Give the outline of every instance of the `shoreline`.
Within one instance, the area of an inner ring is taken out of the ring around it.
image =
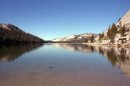
[[[130,43],[120,44],[116,44],[110,43],[112,44],[107,44],[95,43],[64,43],[66,42],[62,43],[64,42],[60,43],[58,42],[56,43],[63,44],[82,44],[92,46],[96,46],[94,47],[99,46],[109,47],[113,47],[126,48],[130,48]],[[54,43],[50,42],[50,43],[46,43],[48,44],[52,43],[53,45],[53,43],[55,44],[56,42],[55,43],[53,42]]]
[[[111,45],[107,44],[95,43],[81,43],[83,44],[93,46],[102,46],[109,47],[113,47],[126,48],[130,48],[130,43],[122,44],[109,44]]]

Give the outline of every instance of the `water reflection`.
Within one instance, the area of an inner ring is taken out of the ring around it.
[[[6,46],[8,45],[2,46],[0,46],[0,62],[7,62],[12,61],[18,58],[22,55],[26,53],[27,52],[29,52],[33,50],[38,48],[39,47],[43,45],[41,44],[27,44],[25,45],[10,45]]]
[[[74,51],[72,52],[78,51],[88,53],[98,52],[105,57],[107,57],[107,58],[114,67],[117,66],[126,74],[130,77],[130,49],[128,48],[121,48],[113,47],[115,48],[110,48],[103,46],[91,46],[80,44],[52,44],[56,47],[58,47],[66,49],[70,51]]]
[[[99,50],[99,53],[105,56],[105,58],[106,56],[109,61],[110,61],[113,66],[118,66],[122,71],[124,73],[129,77],[130,77],[130,49],[128,48],[116,48],[118,47],[111,48],[103,47],[99,47],[98,52]]]
[[[12,62],[3,63],[3,62],[0,63],[0,86],[97,86],[130,86],[130,78],[126,77],[127,76],[125,75],[130,76],[129,70],[130,68],[130,60],[129,62],[130,54],[130,49],[115,48],[101,47],[103,46],[97,47],[89,46],[81,44],[44,44],[44,47],[39,47],[42,45],[26,45],[18,46],[20,45],[14,46],[4,46],[0,48],[0,55],[1,59],[0,61],[12,61]],[[33,50],[35,51],[28,53],[30,54],[24,54],[27,52],[32,51]],[[20,57],[20,59],[13,61],[15,59]],[[120,71],[122,69],[123,73]]]
[[[75,52],[75,51],[89,53],[93,53],[95,50],[93,46],[90,46],[82,44],[62,44],[64,43],[60,44],[61,43],[57,44],[52,44],[56,47],[63,48],[68,50],[71,51]]]
[[[119,48],[107,48],[99,47],[99,51],[98,49],[99,53],[100,53],[105,56],[106,56],[113,66],[115,66],[117,64],[122,65],[120,64],[125,64],[125,62],[129,60],[130,57],[128,52],[130,52],[129,49]]]

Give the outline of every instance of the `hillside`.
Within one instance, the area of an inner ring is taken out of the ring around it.
[[[123,43],[123,45],[127,44],[128,46],[130,43],[130,9],[124,16],[119,19],[117,23],[113,23],[112,25],[107,28],[109,29],[107,29],[103,32],[99,34],[99,39],[95,41],[100,43],[103,44],[112,44],[119,45],[117,44],[122,45]]]
[[[130,9],[123,17],[119,19],[117,23],[113,23],[112,25],[107,28],[109,29],[107,29],[101,33],[98,34],[88,33],[76,35],[66,36],[67,37],[53,39],[52,42],[61,43],[65,43],[63,42],[68,43],[92,43],[107,44],[117,44],[115,45],[122,44],[127,44],[129,43],[130,45]]]
[[[73,35],[67,36],[62,38],[58,38],[51,40],[54,42],[64,42],[73,43],[71,42],[75,43],[88,42],[92,42],[97,35],[98,34],[86,33],[85,34]]]
[[[116,27],[121,27],[125,26],[125,27],[130,29],[130,10],[121,18],[120,18],[116,25],[118,26]]]
[[[29,33],[27,33],[23,31],[17,27],[11,24],[0,24],[0,44],[9,44],[24,43],[39,43],[44,42],[44,40],[40,38]]]

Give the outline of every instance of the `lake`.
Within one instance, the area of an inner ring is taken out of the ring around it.
[[[59,44],[56,43],[52,44],[33,44],[27,45],[5,46],[0,46],[0,86],[130,86],[130,49],[114,48],[102,47],[104,46],[97,47],[80,44]]]

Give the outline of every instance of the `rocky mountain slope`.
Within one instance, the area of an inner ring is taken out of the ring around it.
[[[114,24],[117,26],[118,30],[121,29],[124,25],[125,28],[130,30],[130,9],[127,13],[126,11],[126,14],[117,21],[118,22]],[[107,29],[103,32],[105,36],[107,36],[108,30],[110,28]]]
[[[101,33],[99,34],[88,33],[76,35],[73,35],[61,38],[57,38],[52,40],[54,42],[75,42],[73,43],[78,42],[84,42],[88,43],[93,42],[105,44],[109,44],[110,42],[117,43],[118,41],[118,44],[121,39],[122,43],[123,43],[124,40],[126,42],[130,40],[130,9],[123,17],[119,19],[117,23],[114,23],[110,26],[108,26],[110,27]]]
[[[116,25],[119,27],[123,27],[124,26],[129,29],[130,29],[130,10],[121,18],[120,18]]]
[[[17,27],[11,24],[0,24],[0,43],[3,44],[8,43],[6,44],[14,43],[12,44],[19,43],[28,43],[32,42],[33,43],[44,42],[44,40],[40,38],[29,33],[27,33],[23,31]]]
[[[111,26],[110,25],[108,29],[107,29],[99,35],[99,39],[102,44],[108,44],[113,43],[117,45],[120,44],[130,44],[130,9],[124,16],[119,19],[117,23],[113,23]]]

